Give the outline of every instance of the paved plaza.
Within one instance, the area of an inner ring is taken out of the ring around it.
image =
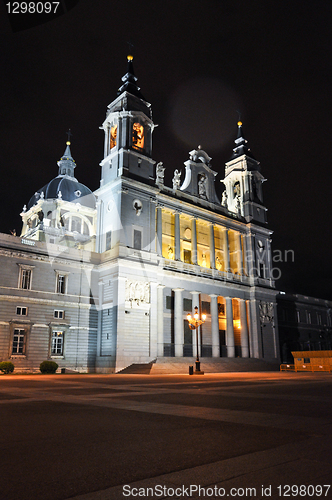
[[[256,498],[332,498],[332,444],[332,375],[327,373],[239,373],[207,374],[203,376],[175,375],[152,376],[134,375],[59,375],[0,376],[1,451],[0,456],[0,500],[119,500],[127,498]]]

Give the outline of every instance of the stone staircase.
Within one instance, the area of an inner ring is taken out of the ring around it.
[[[201,366],[201,370],[207,373],[251,372],[280,371],[280,364],[252,358],[204,358],[200,358]],[[195,357],[183,357],[179,358],[171,357],[161,357],[149,363],[133,364],[118,372],[124,374],[148,374],[152,375],[169,374],[189,374],[189,366],[195,366]]]

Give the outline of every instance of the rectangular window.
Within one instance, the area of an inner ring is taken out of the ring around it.
[[[65,294],[66,280],[66,276],[64,275],[58,274],[57,277],[57,293],[61,294]]]
[[[141,250],[142,246],[142,235],[141,231],[134,229],[134,249]]]
[[[64,319],[65,315],[65,314],[64,310],[54,310],[54,318],[59,319]]]
[[[202,301],[201,305],[202,313],[205,314],[210,314],[210,302],[204,301]]]
[[[188,250],[184,249],[183,252],[184,258],[184,262],[190,264],[191,264],[191,250]]]
[[[52,331],[51,350],[51,355],[56,356],[62,356],[63,354],[63,340],[64,334],[63,336],[63,331],[54,331],[56,330]]]
[[[106,234],[106,250],[112,249],[111,248],[111,239],[112,231],[107,231]]]
[[[21,268],[20,281],[20,288],[25,289],[30,289],[31,287],[31,277],[32,273],[31,269],[27,269]]]
[[[183,311],[188,312],[192,312],[192,300],[190,299],[184,298],[183,301]]]
[[[16,309],[16,314],[18,315],[27,316],[27,307],[17,306]]]
[[[174,308],[174,297],[172,296],[166,296],[166,309],[173,310]]]
[[[24,329],[16,328],[18,329],[14,329],[12,352],[13,355],[23,355],[25,351],[25,338],[26,332]]]

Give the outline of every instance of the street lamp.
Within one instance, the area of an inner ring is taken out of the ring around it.
[[[199,355],[198,334],[198,327],[204,323],[206,319],[206,315],[204,314],[201,315],[201,319],[198,313],[198,306],[195,306],[195,313],[193,319],[189,313],[187,316],[187,318],[189,326],[191,330],[196,330],[196,352],[195,373],[198,374],[204,374],[204,372],[201,372],[200,367]]]

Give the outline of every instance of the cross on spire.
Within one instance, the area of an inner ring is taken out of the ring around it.
[[[129,41],[127,41],[128,46],[129,50],[129,53],[131,53],[134,51],[132,50],[134,47],[134,45],[131,41],[130,39]]]
[[[67,145],[70,145],[70,138],[72,135],[70,127],[67,133],[66,132],[67,136]]]

